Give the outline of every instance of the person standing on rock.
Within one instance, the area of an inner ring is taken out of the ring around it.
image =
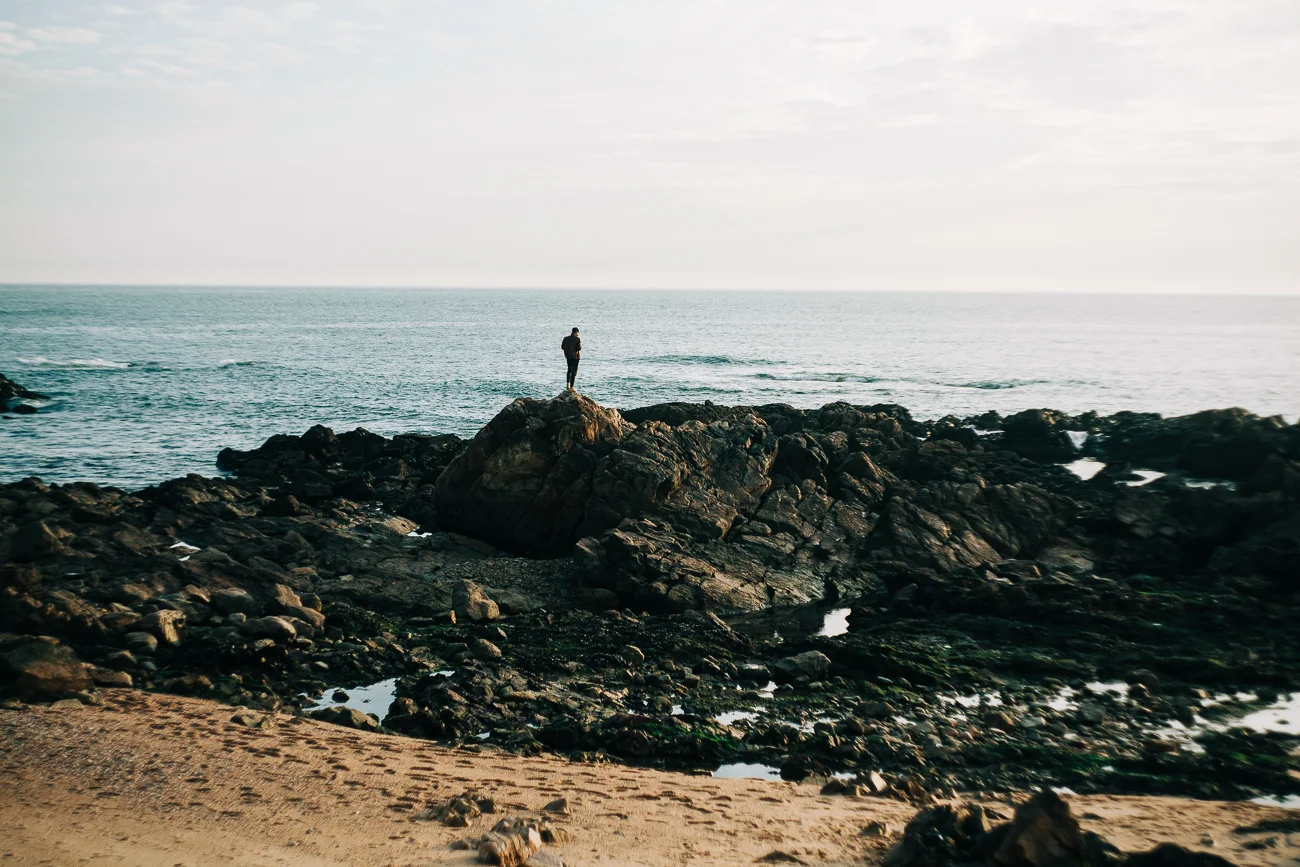
[[[573,391],[581,353],[581,342],[578,328],[574,326],[570,335],[563,339],[561,346],[567,362],[567,371],[566,388]]]

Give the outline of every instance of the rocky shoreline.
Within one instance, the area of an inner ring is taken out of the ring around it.
[[[33,478],[0,487],[0,685],[15,709],[27,701],[101,702],[96,689],[131,686],[216,699],[244,708],[235,717],[255,728],[272,712],[331,705],[323,691],[396,679],[395,700],[372,717],[343,704],[313,712],[352,727],[385,730],[462,746],[706,772],[743,762],[790,780],[822,780],[826,792],[915,800],[1065,786],[1078,792],[1155,793],[1234,799],[1298,794],[1295,725],[1265,732],[1234,724],[1300,690],[1300,426],[1231,409],[1168,419],[1141,413],[1069,416],[1047,410],[921,422],[899,406],[795,408],[670,404],[619,412],[567,393],[549,401],[518,399],[473,438],[313,430],[218,456],[227,478],[184,477],[133,493],[84,483],[50,487]]]

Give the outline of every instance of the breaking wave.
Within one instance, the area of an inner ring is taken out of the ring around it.
[[[819,382],[842,383],[874,383],[891,380],[884,377],[876,377],[856,374],[836,373],[779,374],[758,373],[753,374],[753,378],[769,381],[788,382]]]
[[[122,369],[131,368],[131,364],[127,362],[117,362],[99,358],[85,359],[52,360],[43,356],[29,358],[18,357],[15,361],[26,366],[55,369]]]
[[[647,363],[684,364],[713,366],[726,365],[774,365],[783,363],[764,359],[748,359],[722,355],[692,355],[667,354],[639,358],[638,361]]]
[[[996,390],[1016,388],[1026,386],[1048,384],[1049,380],[992,380],[990,381],[979,381],[967,383],[951,384],[951,387],[960,388],[969,388],[987,390]]]

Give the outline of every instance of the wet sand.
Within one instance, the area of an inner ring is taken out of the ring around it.
[[[168,867],[215,865],[377,865],[472,864],[473,854],[448,848],[452,842],[486,832],[499,816],[483,816],[465,830],[412,819],[421,809],[472,788],[494,796],[502,815],[534,812],[556,797],[567,797],[572,815],[551,818],[574,835],[570,844],[545,847],[571,864],[748,864],[778,849],[813,865],[877,864],[892,841],[859,835],[866,824],[882,820],[896,836],[916,808],[890,799],[821,796],[814,784],[720,779],[607,765],[572,763],[556,757],[523,758],[498,752],[449,749],[418,740],[359,732],[287,715],[271,715],[272,726],[257,729],[231,723],[235,709],[211,701],[109,689],[105,707],[35,707],[0,713],[0,865],[129,865]],[[1168,840],[1214,852],[1240,865],[1300,865],[1300,833],[1235,834],[1233,829],[1266,820],[1299,819],[1298,812],[1250,804],[1147,797],[1090,796],[1069,798],[1083,824],[1128,851]],[[1271,838],[1273,848],[1247,849],[1246,844]],[[1010,816],[1010,804],[994,806]]]

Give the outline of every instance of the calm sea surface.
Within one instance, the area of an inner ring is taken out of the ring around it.
[[[23,287],[0,287],[0,372],[54,399],[36,416],[0,419],[0,482],[36,474],[48,481],[90,480],[136,488],[190,472],[215,474],[214,457],[223,446],[250,448],[277,432],[298,433],[319,422],[341,430],[361,426],[386,435],[407,431],[473,433],[513,397],[550,397],[562,388],[565,370],[558,342],[576,324],[585,342],[578,389],[602,403],[624,408],[671,400],[756,404],[781,401],[808,408],[839,400],[855,403],[899,402],[922,418],[1047,407],[1069,411],[1130,409],[1175,414],[1231,405],[1294,419],[1300,411],[1300,298],[948,294],[744,293]]]

